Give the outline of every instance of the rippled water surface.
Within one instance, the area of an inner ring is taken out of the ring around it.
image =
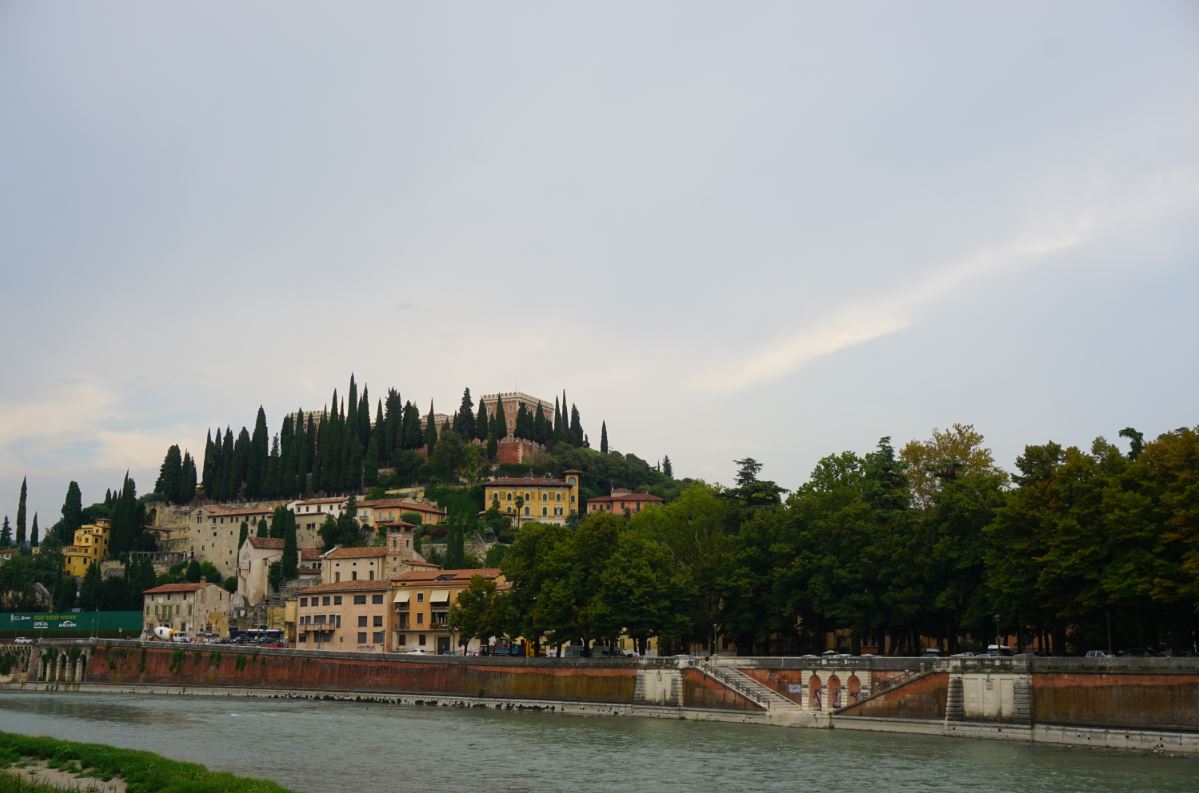
[[[585,717],[348,703],[158,696],[4,692],[0,694],[0,730],[138,748],[244,775],[268,777],[299,791],[396,791],[400,792],[559,791],[590,793],[625,791],[1005,791],[1199,791],[1199,761],[977,740],[613,717]]]

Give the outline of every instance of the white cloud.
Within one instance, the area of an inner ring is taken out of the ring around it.
[[[1066,250],[1082,243],[1092,222],[1085,221],[1074,224],[1077,229],[1050,237],[1031,240],[968,256],[936,269],[907,288],[872,298],[847,303],[820,318],[817,322],[770,344],[740,361],[723,367],[712,367],[720,376],[706,376],[701,385],[714,394],[732,394],[778,379],[815,360],[906,329],[916,322],[922,309],[981,278],[1017,267],[1026,266],[1042,257]]]
[[[0,474],[18,475],[21,461],[39,460],[42,471],[91,469],[108,473],[127,469],[156,468],[169,444],[194,440],[203,433],[203,428],[195,425],[178,424],[147,431],[143,429],[121,429],[132,418],[117,393],[98,383],[79,382],[66,385],[53,392],[39,394],[37,399],[19,403],[0,404],[0,448],[21,447],[19,460],[6,456],[0,463]]]

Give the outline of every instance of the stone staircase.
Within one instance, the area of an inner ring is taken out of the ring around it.
[[[734,667],[717,665],[709,662],[701,662],[696,666],[707,675],[759,705],[768,712],[803,712],[803,707]]]

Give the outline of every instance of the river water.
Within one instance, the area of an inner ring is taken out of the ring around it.
[[[398,793],[571,791],[576,793],[735,791],[1046,791],[1199,791],[1199,761],[978,740],[617,717],[586,717],[335,702],[107,694],[0,692],[0,730],[142,749],[238,774],[271,778],[297,791],[394,791]]]

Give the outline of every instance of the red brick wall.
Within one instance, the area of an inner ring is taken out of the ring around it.
[[[1094,726],[1136,727],[1199,731],[1199,675],[1177,674],[1123,674],[1037,673],[1032,676],[1035,718],[1037,722]]]
[[[687,669],[682,672],[683,692],[683,704],[687,707],[761,712],[763,710],[759,705],[715,681],[697,669]]]
[[[940,671],[898,687],[872,699],[841,711],[841,715],[913,719],[944,719],[948,685],[948,674]]]
[[[505,697],[509,698],[632,703],[637,671],[631,667],[607,667],[594,664],[528,666],[478,663],[451,663],[403,659],[387,660],[366,655],[360,658],[334,658],[311,655],[194,647],[164,648],[96,647],[86,674],[88,682],[194,685],[331,690],[373,690],[383,692]]]
[[[513,440],[502,440],[497,445],[497,463],[517,464],[522,463],[537,451],[543,451],[545,447],[533,442],[519,439]]]

